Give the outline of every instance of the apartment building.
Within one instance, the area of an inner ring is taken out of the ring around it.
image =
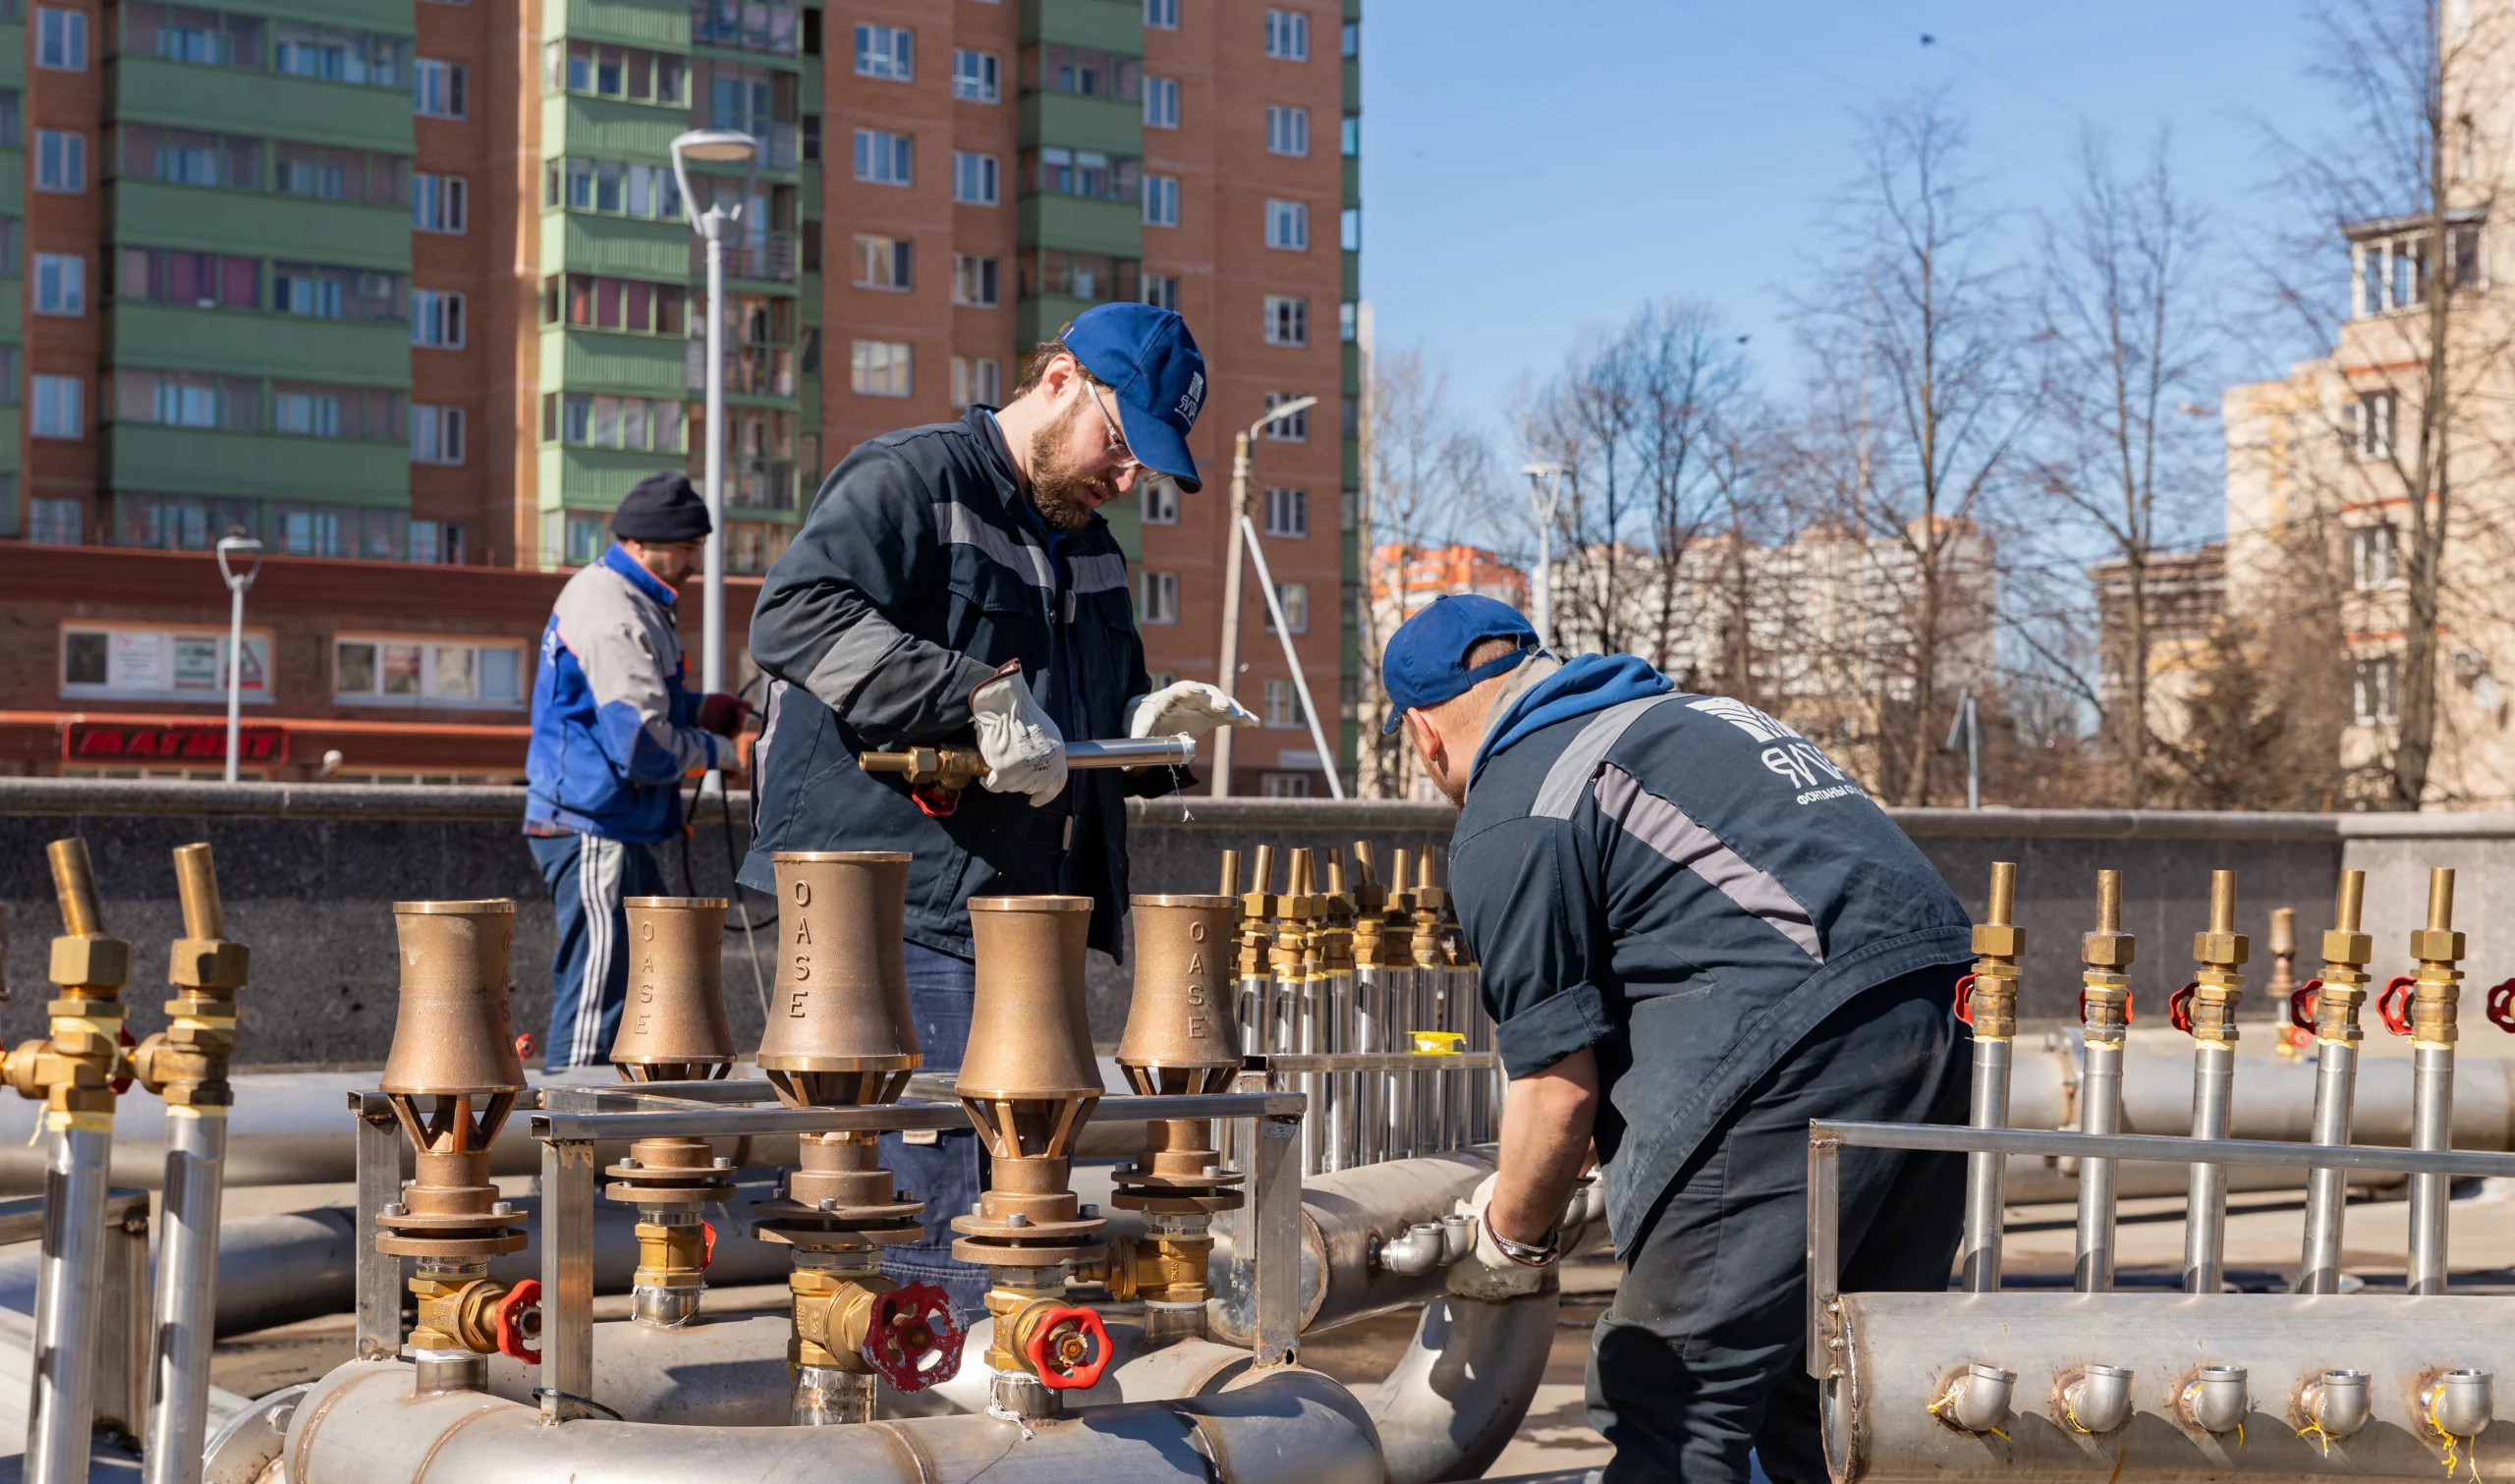
[[[755,576],[782,552],[823,471],[864,438],[1010,397],[1025,352],[1090,303],[1142,298],[1185,312],[1212,366],[1198,496],[1160,486],[1110,512],[1134,563],[1151,669],[1180,677],[1214,673],[1232,428],[1298,395],[1320,401],[1260,440],[1251,500],[1313,692],[1330,697],[1359,663],[1352,616],[1359,204],[1359,10],[1316,0],[228,0],[0,1],[0,563],[42,560],[46,545],[200,552],[233,528],[260,537],[275,562],[456,565],[534,577],[598,555],[612,506],[647,471],[701,464],[705,258],[683,202],[740,213],[726,245],[724,317],[728,570]],[[1240,687],[1271,728],[1241,748],[1247,793],[1318,765],[1277,646],[1249,644]],[[0,673],[55,676],[5,697],[29,718],[115,703],[56,625]],[[169,594],[163,567],[104,562],[92,608],[141,599],[155,618],[215,629],[224,589]],[[320,711],[363,714],[355,641],[270,679]],[[670,141],[691,127],[739,128],[762,144],[752,166],[676,169]],[[467,589],[454,609],[492,619],[513,606]],[[380,576],[372,595],[436,591]],[[127,699],[187,715],[169,691]],[[1248,632],[1267,632],[1253,586]],[[366,602],[359,627],[393,626]]]

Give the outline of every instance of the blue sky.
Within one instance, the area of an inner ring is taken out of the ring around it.
[[[1554,368],[1585,326],[1611,324],[1655,295],[1707,299],[1737,326],[1774,386],[1794,369],[1783,287],[1806,258],[1823,202],[1852,168],[1857,111],[1928,87],[1945,87],[1969,120],[1987,195],[2029,212],[2062,203],[2081,120],[2096,120],[2129,152],[2169,124],[2182,186],[2209,206],[2223,241],[2265,225],[2280,208],[2265,193],[2264,124],[2301,138],[2317,133],[2326,99],[2307,71],[2318,41],[2313,15],[2300,0],[1776,0],[1754,6],[1700,0],[1373,0],[1365,19],[1364,279],[1381,348],[1420,343],[1448,369],[1461,410],[1508,429],[1514,378]],[[2248,378],[2283,368],[2237,363]]]

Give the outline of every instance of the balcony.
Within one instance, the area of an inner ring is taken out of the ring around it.
[[[1018,241],[1023,248],[1044,247],[1129,258],[1143,257],[1142,206],[1138,203],[1052,193],[1030,193],[1019,198]]]
[[[756,52],[776,56],[795,57],[799,44],[799,20],[796,0],[693,0],[689,7],[689,34],[692,44]]]
[[[761,346],[729,346],[725,354],[725,395],[788,399],[796,397],[796,354],[793,349]],[[685,390],[694,394],[705,391],[705,342],[696,338],[687,342]]]
[[[249,69],[175,63],[142,54],[115,57],[107,71],[112,109],[118,118],[407,154],[415,147],[411,87],[358,85],[298,78]],[[405,11],[393,29],[407,29],[410,15]]]
[[[1141,102],[1035,89],[1022,94],[1020,124],[1024,145],[1048,144],[1133,157],[1143,154],[1143,108]]]
[[[1020,41],[1025,48],[1041,43],[1062,44],[1139,58],[1144,53],[1142,5],[1132,0],[1026,0],[1022,7]]]
[[[105,482],[116,489],[326,503],[407,507],[409,498],[409,448],[403,443],[215,431],[113,422],[105,427]]]
[[[796,507],[796,467],[792,461],[740,459],[729,461],[727,471],[726,502],[737,513],[792,514]]]
[[[724,250],[724,270],[728,279],[792,284],[798,280],[799,251],[797,235],[790,233],[770,233],[765,244],[728,243]],[[704,243],[694,236],[690,238],[688,270],[693,279],[702,279],[706,268]]]
[[[677,9],[609,0],[566,0],[564,7],[546,3],[543,8],[545,40],[560,34],[552,24],[564,16],[564,31],[570,37],[674,51],[686,51],[691,43],[690,17]]]
[[[327,201],[302,196],[170,185],[148,180],[123,179],[108,187],[114,237],[129,243],[178,243],[189,248],[331,265],[408,272],[412,263],[411,210],[407,204],[376,206]]]

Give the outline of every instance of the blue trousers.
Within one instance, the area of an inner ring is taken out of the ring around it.
[[[1588,1375],[1589,1420],[1617,1449],[1603,1484],[1681,1480],[1689,1484],[1748,1484],[1752,1452],[1773,1484],[1826,1484],[1815,1382],[1804,1373],[1807,1138],[1811,1119],[1963,1124],[1968,1106],[1968,1041],[1949,1010],[1956,965],[1919,971],[1865,992],[1829,1017],[1744,1096],[1695,1157],[1652,1217],[1611,1305],[1596,1327]],[[1962,1156],[1847,1149],[1841,1154],[1839,1244],[1843,1292],[1943,1291],[1961,1233],[1964,1163]]]
[[[606,1061],[622,1015],[629,964],[624,898],[664,895],[663,876],[649,849],[643,845],[573,833],[525,837],[552,896],[556,925],[551,1003],[544,1066],[549,1072]]]
[[[986,1156],[975,1132],[966,1128],[936,1131],[932,1143],[908,1143],[900,1130],[880,1135],[881,1158],[908,1198],[923,1200],[926,1236],[917,1243],[883,1247],[884,1271],[902,1283],[928,1282],[944,1289],[955,1311],[968,1323],[984,1316],[983,1295],[990,1284],[987,1269],[952,1258],[950,1219],[972,1211],[985,1181]],[[909,1000],[923,1059],[922,1072],[951,1072],[961,1067],[970,1034],[975,992],[975,964],[914,943],[904,944]]]

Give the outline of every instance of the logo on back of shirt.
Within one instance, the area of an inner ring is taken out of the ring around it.
[[[1841,797],[1862,796],[1862,790],[1817,747],[1790,726],[1757,708],[1733,698],[1713,696],[1688,702],[1688,708],[1727,721],[1759,742],[1770,743],[1759,754],[1762,767],[1799,789],[1795,801],[1802,804]]]

